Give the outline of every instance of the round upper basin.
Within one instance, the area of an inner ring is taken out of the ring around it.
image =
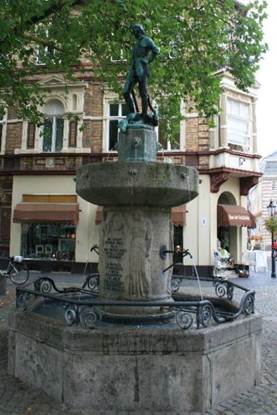
[[[198,194],[198,174],[196,168],[166,163],[156,162],[135,162],[117,161],[115,162],[105,162],[88,164],[83,166],[77,171],[76,186],[77,194],[85,200],[94,204],[105,206],[148,206],[171,207],[180,205],[186,203],[195,198]]]

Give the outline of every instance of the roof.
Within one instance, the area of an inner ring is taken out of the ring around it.
[[[263,158],[261,162],[261,170],[264,174],[265,175],[272,175],[277,176],[277,151],[268,156]]]

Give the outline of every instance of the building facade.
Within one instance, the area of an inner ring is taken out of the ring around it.
[[[86,163],[116,160],[117,123],[127,114],[125,104],[113,93],[95,79],[89,70],[75,74],[75,81],[66,86],[61,74],[41,75],[37,80],[47,98],[41,110],[44,115],[44,122],[39,126],[18,118],[13,110],[8,110],[0,125],[0,255],[21,255],[34,260],[75,263],[98,262],[97,255],[89,250],[91,246],[97,244],[101,217],[101,208],[87,203],[76,195],[74,182],[77,168]],[[255,89],[245,93],[238,90],[229,74],[223,71],[218,75],[222,78],[221,112],[215,120],[214,127],[210,128],[205,118],[200,118],[196,112],[186,112],[186,104],[181,107],[184,118],[180,126],[180,135],[174,143],[169,142],[157,130],[157,134],[164,147],[157,156],[160,161],[194,166],[199,171],[199,197],[184,206],[173,209],[172,216],[174,227],[174,243],[190,249],[193,257],[190,263],[210,267],[213,263],[213,255],[219,239],[223,245],[228,247],[236,262],[241,263],[243,253],[247,246],[247,227],[251,226],[251,218],[247,209],[247,193],[258,181],[260,174],[257,147],[255,106],[256,98]]]
[[[256,227],[255,231],[251,232],[250,237],[254,240],[265,250],[271,250],[271,234],[265,227],[265,221],[269,218],[269,214],[267,208],[271,200],[277,204],[277,151],[261,159],[261,164],[260,164],[263,175],[259,181],[260,182],[249,191],[249,209],[255,217]]]

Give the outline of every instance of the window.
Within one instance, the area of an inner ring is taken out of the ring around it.
[[[75,120],[71,120],[69,123],[69,139],[68,141],[69,147],[76,147],[77,145],[77,129],[78,129],[77,125],[77,121]]]
[[[35,146],[35,137],[36,127],[34,123],[29,122],[28,124],[27,133],[27,149],[33,149]]]
[[[22,235],[21,254],[28,258],[52,258],[74,260],[75,256],[75,241],[76,229],[75,225],[70,224],[34,223],[24,223],[22,226]]]
[[[45,112],[43,131],[43,144],[42,148],[44,152],[58,152],[62,150],[63,146],[64,121],[63,117],[64,113],[64,107],[62,103],[57,99],[53,99],[46,104],[44,114]]]
[[[36,52],[35,61],[36,65],[45,65],[49,63],[53,59],[55,52],[55,50],[53,46],[51,45],[39,45],[38,47],[37,45]],[[49,34],[47,29],[44,33],[44,36],[47,38],[45,39],[49,39]]]
[[[110,103],[109,105],[108,120],[108,149],[109,151],[114,150],[118,139],[118,121],[126,116],[128,112],[127,110],[127,106],[126,104],[116,103]]]
[[[228,143],[230,147],[239,150],[249,150],[250,145],[249,141],[250,135],[250,108],[248,104],[227,98],[227,125]]]

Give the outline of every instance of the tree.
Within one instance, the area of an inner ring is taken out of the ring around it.
[[[161,54],[153,65],[151,76],[151,88],[152,94],[158,102],[164,117],[170,119],[178,117],[181,98],[195,102],[200,113],[210,118],[217,113],[220,90],[220,79],[216,72],[224,67],[229,69],[241,89],[246,90],[253,84],[259,61],[266,50],[263,40],[262,23],[265,17],[265,1],[251,1],[247,7],[233,0],[104,0],[2,0],[0,11],[0,101],[3,109],[8,106],[14,106],[21,117],[34,118],[37,114],[37,106],[43,99],[34,81],[41,71],[62,71],[67,79],[74,77],[74,70],[85,70],[81,63],[85,58],[91,62],[94,75],[105,82],[116,91],[120,92],[122,77],[126,74],[130,50],[133,40],[130,29],[130,24],[140,22],[145,26],[147,32],[161,48]],[[37,66],[36,59],[38,45],[40,52],[40,60],[45,66]]]
[[[277,216],[273,216],[269,218],[265,221],[265,226],[267,230],[275,235],[277,231]]]

